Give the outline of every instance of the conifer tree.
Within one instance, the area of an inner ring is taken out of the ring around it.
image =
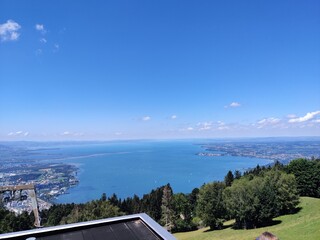
[[[234,175],[234,179],[240,179],[241,177],[242,176],[240,171],[239,170],[235,170]]]
[[[169,185],[171,184],[168,184],[164,187],[163,192],[161,210],[162,216],[161,218],[161,222],[168,231],[171,232],[171,231],[174,226],[173,221],[174,221],[173,216],[174,218],[173,205],[173,200],[172,195],[173,195],[171,186]]]
[[[232,172],[232,171],[229,170],[227,174],[224,179],[225,184],[227,187],[232,185],[232,183],[234,180],[234,176]]]

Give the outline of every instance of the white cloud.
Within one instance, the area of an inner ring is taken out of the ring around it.
[[[41,38],[40,41],[42,43],[47,43],[47,40],[45,38]]]
[[[141,119],[144,121],[148,121],[151,120],[151,117],[149,116],[145,116]]]
[[[83,133],[79,133],[75,132],[66,131],[62,133],[59,135],[64,136],[83,136],[84,134]]]
[[[224,126],[220,126],[216,129],[221,130],[226,130],[231,129],[227,126],[226,126],[222,125]]]
[[[44,25],[40,24],[36,24],[35,26],[36,30],[43,31],[44,29]]]
[[[122,134],[122,132],[115,132],[116,137],[117,136],[121,136]]]
[[[212,122],[200,122],[196,125],[199,127],[199,131],[208,130],[210,130],[212,127]]]
[[[18,39],[20,34],[17,32],[12,32],[11,35],[10,40],[17,40]]]
[[[281,121],[281,119],[272,117],[268,118],[266,118],[261,120],[257,122],[258,128],[262,128],[268,126],[274,126],[280,123]]]
[[[211,122],[200,122],[196,124],[197,128],[197,130],[202,131],[207,131],[226,130],[231,129],[232,126],[229,124],[224,123],[226,122],[220,121],[213,122],[209,121]]]
[[[227,127],[225,123],[221,121],[217,121],[218,126],[217,129],[220,130],[227,130],[231,128],[228,126]]]
[[[179,129],[180,132],[193,131],[194,129],[194,127],[190,126],[188,127]]]
[[[226,108],[236,108],[241,106],[242,105],[238,102],[233,102],[228,105],[224,106]]]
[[[9,136],[16,137],[19,136],[17,137],[22,136],[27,137],[29,134],[29,132],[17,131],[15,132],[11,132],[7,134]]]
[[[198,122],[198,123],[182,129],[179,130],[183,132],[186,131],[196,131],[204,133],[212,133],[218,130],[220,131],[223,130],[236,129],[231,124],[227,124],[222,121],[215,121],[217,122],[210,121],[207,121],[203,122]]]
[[[307,121],[313,119],[315,117],[320,114],[320,111],[313,111],[315,112],[310,112],[305,115],[306,116],[295,118],[293,118],[288,121],[290,123],[299,123]]]
[[[271,118],[266,118],[259,121],[258,120],[258,124],[275,124],[280,122],[281,120],[277,118],[269,117]]]
[[[233,102],[228,106],[233,107],[240,107],[241,105],[241,104],[237,102]]]
[[[19,36],[20,36],[19,32],[18,32],[21,27],[18,23],[13,21],[14,20],[7,20],[7,22],[3,24],[0,24],[0,37],[1,41],[11,41],[18,40]]]
[[[35,27],[36,30],[41,32],[43,34],[47,33],[46,32],[45,28],[43,24],[36,24]]]
[[[177,116],[176,115],[172,115],[171,118],[171,119],[175,120],[173,119],[177,119]]]

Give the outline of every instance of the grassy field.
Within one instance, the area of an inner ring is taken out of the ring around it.
[[[230,239],[243,240],[253,240],[263,232],[268,231],[276,235],[282,240],[299,240],[303,239],[310,240],[320,240],[320,199],[306,197],[302,197],[300,200],[300,204],[301,210],[295,214],[282,216],[274,219],[276,225],[249,230],[235,230],[231,228],[232,222],[226,222],[225,224],[226,228],[222,230],[208,231],[208,228],[191,232],[181,233],[174,234],[178,240],[208,240],[221,239],[226,240]]]

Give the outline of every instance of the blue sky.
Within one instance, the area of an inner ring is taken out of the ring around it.
[[[1,0],[0,8],[0,140],[93,140],[155,138],[209,138],[232,137],[305,136],[320,136],[320,1],[303,1],[175,1],[171,0],[157,1],[32,1]]]

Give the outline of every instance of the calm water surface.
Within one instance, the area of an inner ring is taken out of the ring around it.
[[[155,188],[170,183],[174,192],[182,192],[186,193],[191,192],[193,188],[199,187],[204,183],[216,180],[222,180],[226,174],[228,170],[244,170],[258,164],[263,165],[271,162],[265,159],[227,156],[213,157],[198,156],[197,153],[205,151],[199,144],[193,141],[134,141],[130,142],[123,142],[66,146],[61,147],[54,152],[62,155],[60,161],[79,165],[78,179],[81,181],[77,186],[68,190],[69,194],[59,196],[56,202],[60,203],[83,202],[99,198],[105,193],[109,196],[113,193],[122,198],[135,195],[142,196],[143,194],[148,193]]]

